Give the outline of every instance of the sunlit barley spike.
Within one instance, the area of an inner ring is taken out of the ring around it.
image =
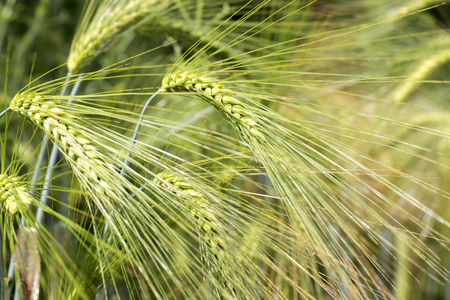
[[[195,227],[198,232],[199,237],[204,244],[208,251],[207,256],[209,255],[214,256],[212,263],[216,265],[214,267],[218,272],[222,267],[221,265],[228,255],[226,251],[226,242],[225,242],[223,229],[219,225],[219,221],[209,207],[208,201],[205,195],[200,192],[194,187],[180,178],[167,172],[162,172],[154,180],[154,182],[166,188],[170,191],[176,193],[181,199],[185,199],[186,203],[185,204],[190,210],[190,212],[196,221]]]
[[[99,187],[99,191],[103,192],[109,197],[115,197],[115,193],[110,186],[101,176],[112,171],[112,167],[101,159],[100,153],[87,137],[68,124],[72,117],[65,110],[58,107],[56,102],[47,100],[43,97],[38,95],[26,95],[18,94],[11,102],[10,106],[11,110],[19,113],[30,118],[33,122],[44,130],[54,141],[59,146],[63,153],[67,158],[73,169],[86,176]]]
[[[4,173],[0,175],[0,201],[1,205],[5,211],[12,215],[18,212],[20,207],[25,207],[32,203],[32,198],[25,187],[21,182],[19,177],[14,176],[10,176]]]
[[[237,125],[240,130],[245,129],[247,133],[261,141],[265,141],[265,136],[262,132],[261,127],[261,123],[255,115],[251,113],[244,103],[238,100],[233,92],[222,87],[222,83],[220,83],[215,79],[201,76],[187,72],[177,72],[172,74],[168,74],[163,80],[161,90],[164,92],[193,92],[212,105],[230,122]]]
[[[232,240],[228,236],[227,231],[221,226],[221,222],[210,208],[212,205],[206,196],[196,188],[181,178],[167,172],[161,172],[154,180],[155,183],[174,193],[185,202],[185,206],[189,209],[191,214],[195,220],[194,226],[197,232],[201,244],[202,254],[208,267],[208,271],[213,277],[215,283],[221,286],[220,290],[215,284],[219,298],[226,294],[228,298],[246,299],[248,295],[244,291],[247,287],[240,286],[242,279],[236,271],[236,267],[240,268],[243,261],[238,248],[233,246]]]
[[[222,287],[222,291],[217,294],[221,295],[224,291],[228,296],[232,295],[236,299],[236,295],[240,295],[235,288],[239,281],[236,273],[230,270],[233,270],[232,264],[239,262],[240,256],[236,252],[231,250],[231,241],[228,237],[226,231],[220,226],[220,222],[213,211],[210,209],[211,205],[206,196],[193,186],[181,178],[167,172],[161,172],[154,180],[155,183],[174,193],[181,199],[185,201],[185,205],[189,210],[195,221],[194,225],[201,243],[202,254],[208,267],[209,271],[214,278],[214,281]],[[238,297],[244,298],[242,295]]]
[[[102,51],[112,40],[116,36],[141,21],[145,17],[155,13],[159,9],[164,7],[169,1],[145,0],[132,0],[128,1],[122,1],[119,3],[111,4],[112,6],[105,10],[100,11],[102,16],[94,20],[78,38],[74,40],[68,61],[68,68],[71,73],[79,71],[86,65],[89,60],[89,56]]]
[[[231,271],[234,268],[230,266],[235,263],[236,259],[233,255],[230,246],[231,242],[228,238],[225,230],[221,227],[218,219],[210,208],[211,206],[206,196],[184,180],[167,172],[161,172],[154,180],[155,183],[160,185],[174,193],[185,202],[185,206],[189,209],[191,214],[195,220],[194,226],[197,232],[201,244],[202,254],[208,267],[208,270],[214,278],[214,281],[222,287],[222,291],[230,295],[237,295],[234,287],[237,283],[236,273]]]

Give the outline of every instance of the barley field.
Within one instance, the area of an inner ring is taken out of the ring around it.
[[[450,4],[439,0],[290,0],[83,0],[5,0],[0,3],[0,135],[0,299],[287,299],[450,299]]]

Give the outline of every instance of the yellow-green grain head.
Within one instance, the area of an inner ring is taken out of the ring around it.
[[[20,178],[15,176],[10,176],[6,174],[0,174],[0,203],[3,210],[12,215],[18,212],[21,207],[25,207],[32,203],[32,197],[28,192],[26,188],[21,182]]]

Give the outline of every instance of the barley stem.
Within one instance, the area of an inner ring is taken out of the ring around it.
[[[134,145],[136,141],[138,136],[138,132],[140,128],[143,115],[144,115],[148,107],[152,101],[161,91],[161,89],[158,89],[146,102],[139,116],[139,118],[134,130],[134,132],[131,141],[132,145]],[[127,160],[126,158],[124,162],[124,166],[122,169],[120,174],[125,177],[126,175],[125,166],[128,166],[129,161],[128,160],[131,156],[131,152],[127,152]]]
[[[57,147],[55,152],[55,148],[53,148],[51,153],[44,184],[42,193],[41,198],[41,202],[42,204],[47,205],[49,195],[51,190],[50,188],[52,183],[52,179],[54,171],[54,166],[56,165],[59,153]],[[38,209],[36,216],[37,223],[37,227],[38,225],[43,223],[44,212],[42,208]]]
[[[10,110],[10,107],[6,108],[5,110],[0,113],[0,118]]]

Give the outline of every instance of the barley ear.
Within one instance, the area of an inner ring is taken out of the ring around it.
[[[263,133],[260,120],[253,114],[245,104],[236,98],[236,94],[231,91],[224,88],[222,84],[215,79],[185,72],[176,72],[167,75],[163,80],[161,90],[164,92],[193,92],[210,104],[214,106],[229,122],[235,125],[241,135],[249,135],[255,137],[262,142],[266,139]]]
[[[86,175],[95,186],[97,191],[104,193],[110,198],[116,195],[113,191],[110,184],[103,179],[102,174],[111,174],[111,166],[102,159],[102,154],[93,143],[75,128],[70,125],[74,118],[65,110],[60,108],[55,101],[47,100],[45,97],[37,95],[22,95],[18,94],[12,101],[10,105],[12,110],[30,118],[33,122],[44,130],[54,141],[59,147],[61,151],[66,157],[69,163],[76,172],[77,176],[82,175]]]
[[[115,1],[99,8],[89,24],[85,25],[84,30],[74,38],[68,60],[68,71],[73,74],[81,70],[89,61],[91,55],[97,54],[105,49],[108,44],[119,34],[124,32],[142,20],[147,16],[155,13],[165,7],[168,1],[144,0],[132,0],[128,1]]]
[[[10,176],[4,173],[0,175],[0,202],[4,210],[10,214],[13,215],[19,211],[20,207],[25,207],[33,202],[31,196],[21,182],[19,177],[14,176]]]
[[[208,201],[207,197],[200,192],[194,187],[180,178],[167,172],[162,172],[154,180],[154,182],[164,187],[186,201],[185,205],[190,209],[190,213],[196,221],[195,227],[198,232],[200,238],[208,250],[209,254],[215,257],[218,261],[225,259],[227,256],[225,249],[224,233],[222,228],[218,225],[219,221],[213,212],[209,207],[211,205]],[[215,268],[219,269],[222,267],[216,264]]]
[[[185,207],[189,209],[191,215],[195,220],[194,228],[196,229],[202,251],[202,254],[210,272],[216,282],[230,294],[236,293],[234,289],[235,283],[230,284],[229,281],[237,278],[235,274],[229,271],[233,269],[230,265],[236,263],[235,259],[232,255],[231,246],[231,242],[228,237],[225,229],[221,226],[221,222],[211,208],[212,205],[206,196],[193,186],[182,179],[181,178],[167,172],[162,172],[153,180],[156,184],[160,185],[176,195],[185,202]]]

